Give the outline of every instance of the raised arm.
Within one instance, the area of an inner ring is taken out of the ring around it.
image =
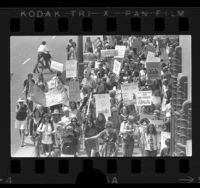
[[[85,138],[85,140],[88,140],[97,139],[102,136],[105,132],[105,130],[103,130],[103,131],[96,135],[91,137]]]

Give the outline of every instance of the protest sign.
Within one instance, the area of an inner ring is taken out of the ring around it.
[[[98,67],[101,62],[95,61],[95,69],[96,69],[100,68]]]
[[[96,117],[97,117],[99,113],[103,113],[107,119],[110,115],[111,117],[111,111],[110,107],[111,109],[110,102],[110,98],[109,94],[97,94],[95,95],[96,111]]]
[[[67,60],[66,63],[66,78],[73,78],[77,76],[77,60]]]
[[[115,46],[115,50],[119,51],[118,52],[118,55],[114,56],[117,58],[124,58],[126,47],[125,46],[117,45]]]
[[[189,157],[187,156],[192,156],[192,140],[187,140],[186,143],[186,156]]]
[[[52,89],[56,88],[57,84],[58,85],[57,81],[57,77],[55,76],[52,78],[50,78],[52,79],[47,82],[48,88],[48,90],[52,90]]]
[[[156,79],[161,79],[161,63],[159,62],[146,62],[147,71],[147,75],[149,80]]]
[[[138,83],[125,83],[121,85],[122,95],[123,99],[123,103],[126,105],[132,104],[136,104],[136,99],[137,91],[139,90],[138,87]]]
[[[93,43],[94,47],[96,48],[101,45],[101,42],[98,38],[94,40]]]
[[[31,86],[29,92],[29,96],[30,96],[32,101],[37,104],[39,104],[43,106],[45,106],[46,101],[44,92],[36,85],[34,84],[32,85]]]
[[[46,93],[45,92],[46,101],[46,105],[44,106],[48,107],[59,104],[63,103],[62,102],[62,94],[60,92],[59,93],[57,89],[54,89],[50,91]]]
[[[88,52],[90,53],[83,53],[83,58],[84,62],[86,62],[95,61],[96,59],[96,58],[95,54]]]
[[[113,57],[118,55],[118,51],[114,49],[108,49],[106,50],[101,50],[101,57]]]
[[[63,104],[67,105],[69,100],[68,101],[68,97],[66,89],[65,90],[64,86],[58,90],[59,89],[55,88],[51,90],[46,93],[43,92],[36,84],[32,85],[29,92],[29,96],[30,96],[32,101],[37,104],[39,104],[45,107],[53,106],[54,105],[59,104]]]
[[[155,57],[155,53],[154,53],[150,51],[148,51],[147,55],[146,62],[152,62],[153,61],[154,62]]]
[[[165,98],[163,98],[162,102],[161,111],[164,111],[162,112],[166,111],[166,105],[167,99]]]
[[[171,133],[169,132],[161,132],[161,143],[160,152],[163,148],[167,147],[165,143],[165,140],[169,138],[170,140],[171,136]]]
[[[52,60],[51,63],[51,64],[50,68],[57,71],[63,72],[63,64]]]
[[[137,101],[136,105],[139,106],[150,106],[152,101],[152,91],[138,91],[137,94],[137,98],[136,96]]]
[[[117,75],[121,74],[120,73],[121,67],[121,63],[115,59],[114,61],[113,72],[114,73]]]
[[[72,80],[74,81],[70,81],[69,84],[69,101],[71,102],[73,101],[78,102],[80,99],[80,90],[79,81]]]

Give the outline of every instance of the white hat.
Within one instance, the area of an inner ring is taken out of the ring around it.
[[[19,102],[25,102],[24,99],[20,98],[16,101]]]

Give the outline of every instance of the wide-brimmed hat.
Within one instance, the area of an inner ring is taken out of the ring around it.
[[[20,98],[16,101],[19,102],[24,102],[26,101],[22,98]]]
[[[53,113],[52,114],[52,115],[56,115],[59,114],[60,115],[61,114],[58,109],[54,109]]]

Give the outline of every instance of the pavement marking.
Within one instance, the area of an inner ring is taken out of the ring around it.
[[[27,62],[31,60],[31,58],[29,58],[25,60],[22,64],[26,64]]]
[[[53,36],[52,39],[55,39],[56,37],[57,36]]]

